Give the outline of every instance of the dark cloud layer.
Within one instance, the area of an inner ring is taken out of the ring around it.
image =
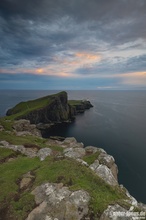
[[[28,78],[28,73],[34,81],[38,78],[33,79],[33,75],[38,69],[38,73],[44,73],[41,75],[49,75],[48,79],[52,78],[54,81],[58,79],[62,80],[61,76],[70,76],[74,78],[68,82],[72,83],[73,79],[78,81],[77,77],[93,77],[90,84],[92,84],[95,76],[97,78],[96,82],[98,87],[105,84],[105,87],[110,86],[113,82],[113,86],[119,86],[120,78],[113,80],[114,75],[135,72],[146,71],[146,30],[145,26],[146,16],[146,0],[69,0],[15,0],[0,0],[0,7],[0,74],[6,75],[14,82],[19,78],[26,80],[31,84]],[[104,77],[104,83],[101,82],[101,77]],[[53,75],[59,77],[54,79]],[[8,81],[5,77],[5,84]],[[86,89],[87,81],[84,85]],[[2,75],[0,80],[2,83]],[[86,62],[87,58],[90,61]],[[65,81],[67,83],[67,78]]]

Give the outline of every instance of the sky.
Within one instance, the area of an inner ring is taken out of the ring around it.
[[[105,90],[127,89],[131,90],[140,89],[146,89],[146,0],[24,0],[0,0],[0,89],[25,89],[76,90]]]

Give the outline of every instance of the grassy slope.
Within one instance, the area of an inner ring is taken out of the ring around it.
[[[116,188],[113,188],[106,184],[99,178],[89,169],[79,164],[73,160],[68,159],[64,159],[59,161],[55,161],[54,157],[49,157],[41,163],[37,157],[32,159],[20,156],[13,161],[1,164],[0,169],[0,206],[2,207],[6,206],[10,208],[11,215],[15,216],[15,219],[23,219],[27,216],[27,212],[31,210],[34,206],[34,198],[29,192],[37,186],[47,181],[52,182],[62,182],[73,190],[83,189],[89,192],[91,196],[91,200],[90,207],[95,213],[99,212],[100,213],[108,206],[106,205],[119,201],[124,197],[120,191]],[[22,175],[26,173],[31,170],[35,176],[35,180],[32,186],[31,190],[20,193],[19,191],[18,180],[21,179]],[[71,170],[68,173],[68,167]]]
[[[61,92],[59,93],[47,96],[37,99],[24,102],[21,102],[15,106],[15,107],[11,109],[12,114],[11,116],[7,116],[6,119],[11,119],[9,120],[16,119],[21,116],[24,115],[25,115],[34,110],[44,108],[44,107],[49,105],[52,102],[53,98],[54,98],[60,95],[65,93],[66,92]]]
[[[82,165],[71,159],[66,159],[58,160],[53,156],[46,158],[46,161],[40,162],[38,158],[31,159],[19,154],[14,153],[16,158],[15,160],[11,161],[6,160],[6,158],[13,157],[13,151],[1,148],[0,149],[0,159],[6,161],[0,165],[0,206],[4,211],[4,208],[9,209],[10,215],[15,217],[13,219],[25,219],[27,215],[35,206],[34,199],[30,192],[37,186],[47,181],[52,182],[62,182],[73,190],[83,189],[89,192],[91,196],[90,206],[94,213],[101,213],[108,205],[116,202],[120,202],[124,196],[122,192],[116,187],[112,187],[108,185],[103,181],[88,168]],[[40,147],[47,147],[46,142],[48,140],[37,137],[32,136],[22,137],[16,137],[12,132],[9,134],[5,131],[0,132],[0,140],[6,140],[13,144],[27,144],[36,145]],[[21,178],[23,174],[27,173],[28,171],[32,171],[35,176],[35,180],[29,190],[20,192],[19,187],[19,183]],[[98,157],[98,153],[87,156],[83,159],[90,164]],[[50,146],[56,152],[62,153],[62,148],[59,146]],[[69,168],[70,172],[67,172]],[[1,210],[0,213],[1,216]]]

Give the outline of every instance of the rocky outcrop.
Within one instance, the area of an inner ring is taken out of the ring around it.
[[[127,218],[126,214],[127,215],[135,213],[132,212],[135,208],[142,211],[145,215],[146,207],[145,205],[137,202],[135,198],[131,196],[127,190],[121,185],[118,184],[117,177],[118,170],[116,168],[113,172],[113,166],[117,167],[116,166],[114,158],[106,153],[103,149],[92,146],[84,147],[83,143],[79,143],[74,137],[59,139],[54,137],[53,139],[48,139],[45,145],[49,147],[42,148],[30,146],[17,145],[13,145],[5,141],[0,141],[0,148],[6,148],[11,149],[27,156],[28,157],[39,157],[40,161],[46,160],[44,159],[49,156],[53,156],[53,161],[64,160],[74,160],[81,166],[86,166],[89,172],[93,171],[93,175],[96,175],[112,187],[115,186],[125,194],[125,199],[123,199],[123,205],[117,204],[110,204],[98,217],[99,220],[126,219],[134,219],[131,216]],[[71,191],[68,187],[63,185],[63,183],[57,181],[57,183],[52,183],[48,182],[41,185],[35,188],[32,192],[35,198],[36,205],[32,211],[28,214],[27,220],[43,220],[41,219],[50,220],[70,220],[74,219],[81,220],[92,220],[92,212],[89,205],[92,199],[87,191],[81,189],[76,191]],[[19,186],[20,192],[22,192],[29,189],[30,190],[35,179],[34,173],[29,172],[21,176],[23,177],[19,179]],[[94,160],[92,164],[88,164],[85,159],[89,154],[90,156],[94,155]],[[58,153],[56,155],[56,149],[50,148],[52,146],[56,146],[63,149]],[[123,214],[124,218],[120,216]]]
[[[90,198],[89,194],[83,190],[74,191],[74,192],[71,191],[61,183],[57,184],[50,183],[46,183],[36,188],[32,191],[32,193],[35,197],[35,201],[38,206],[29,214],[26,220],[43,220],[41,219],[48,220],[73,220],[71,219],[79,220],[83,219],[84,216],[87,215],[89,210],[88,205]]]
[[[15,130],[16,136],[23,136],[30,135],[39,136],[40,138],[41,134],[40,130],[37,129],[35,124],[30,124],[30,121],[28,120],[23,119],[15,121],[14,120],[13,127]]]
[[[74,105],[75,107],[75,114],[79,113],[83,113],[86,109],[89,109],[94,106],[89,102],[91,101],[83,100],[82,100],[80,104]]]
[[[49,148],[45,148],[39,149],[35,146],[31,145],[33,146],[29,145],[31,146],[15,145],[13,145],[6,141],[0,141],[0,148],[5,148],[10,149],[25,155],[30,158],[36,157],[40,157],[38,158],[42,161],[45,160],[46,157],[51,155],[52,154],[52,150]]]

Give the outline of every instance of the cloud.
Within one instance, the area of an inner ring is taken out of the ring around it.
[[[146,13],[146,0],[109,0],[83,0],[41,0],[43,1],[35,0],[0,0],[0,34],[1,38],[0,45],[0,62],[1,74],[9,74],[12,78],[14,74],[18,75],[23,74],[29,75],[52,76],[79,80],[79,78],[88,77],[92,77],[92,84],[95,78],[106,78],[110,85],[105,85],[105,87],[112,87],[110,79],[131,72],[141,72],[146,71],[146,64],[145,60],[146,56],[146,31],[145,27]],[[119,86],[119,80],[116,79],[113,83]],[[85,88],[88,83],[86,80]]]

